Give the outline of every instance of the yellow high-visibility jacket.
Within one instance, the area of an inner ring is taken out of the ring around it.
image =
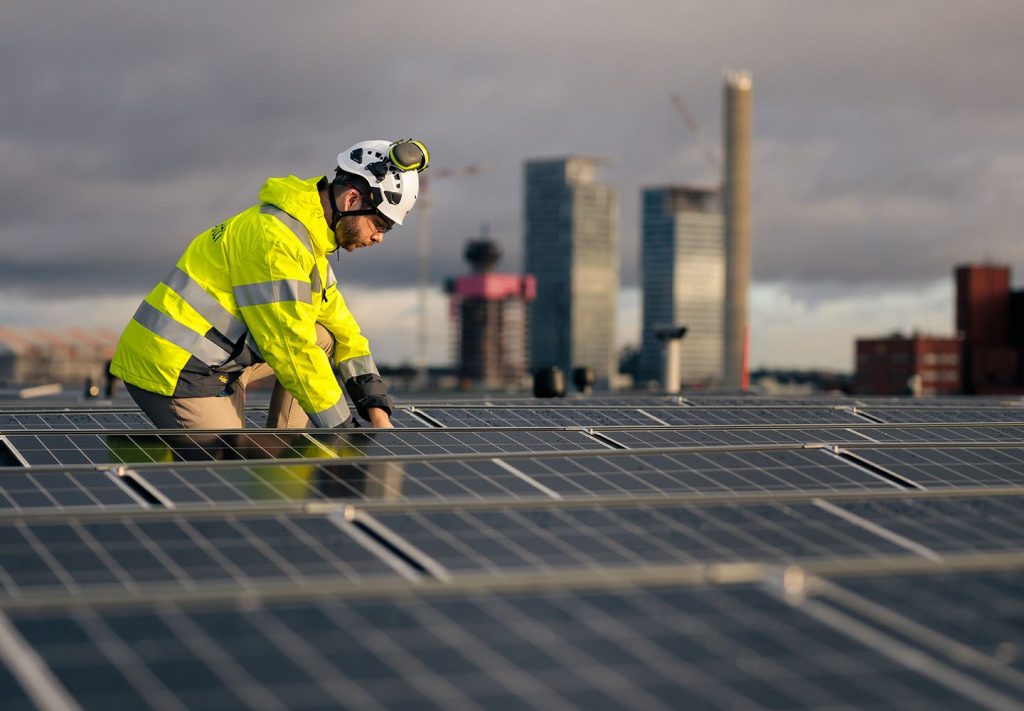
[[[260,191],[258,204],[196,236],[169,275],[148,294],[121,336],[109,371],[140,389],[172,397],[202,397],[220,394],[234,382],[245,367],[263,360],[272,367],[280,383],[295,396],[316,427],[334,427],[347,421],[350,413],[328,357],[317,345],[315,323],[320,322],[335,338],[334,360],[362,416],[366,407],[392,409],[367,342],[340,292],[325,255],[337,249],[336,238],[326,222],[317,187],[323,178],[302,179],[293,176],[268,179]]]

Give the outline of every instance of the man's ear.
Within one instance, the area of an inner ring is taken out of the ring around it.
[[[355,209],[356,204],[361,198],[359,192],[354,188],[349,187],[345,190],[342,202],[344,206],[342,210],[350,210]]]

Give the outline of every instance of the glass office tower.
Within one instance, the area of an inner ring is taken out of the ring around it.
[[[575,157],[528,161],[525,168],[525,271],[536,277],[537,295],[531,310],[531,366],[532,370],[554,365],[562,368],[568,379],[574,367],[584,366],[594,369],[598,388],[606,387],[617,371],[615,334],[619,281],[619,201],[617,189],[597,181],[596,174],[599,158]]]
[[[723,377],[725,258],[723,220],[719,190],[680,186],[645,189],[642,195],[642,244],[643,324],[640,364],[640,384],[651,381],[661,381],[664,367],[663,343],[655,336],[654,329],[659,326],[685,325],[688,329],[680,348],[682,382],[685,387],[720,385]]]

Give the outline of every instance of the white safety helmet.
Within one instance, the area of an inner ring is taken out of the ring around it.
[[[419,188],[418,173],[426,169],[430,155],[422,142],[411,139],[404,139],[394,142],[383,140],[371,140],[358,143],[338,154],[338,171],[361,177],[369,184],[370,198],[376,211],[400,226],[417,200]]]

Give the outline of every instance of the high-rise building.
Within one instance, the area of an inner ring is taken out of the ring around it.
[[[654,333],[659,326],[685,325],[688,330],[680,345],[680,373],[683,386],[717,385],[721,383],[723,372],[723,332],[725,281],[725,254],[720,192],[715,189],[675,186],[645,189],[642,195],[642,245],[643,325],[639,372],[639,381],[661,380],[664,367],[664,344]]]
[[[464,255],[474,273],[450,280],[447,291],[451,296],[451,313],[455,320],[457,371],[461,386],[469,388],[498,389],[518,389],[528,385],[527,352],[529,336],[527,307],[537,293],[533,276],[493,272],[493,268],[501,257],[498,244],[486,239],[469,241]]]
[[[536,277],[537,297],[531,308],[531,369],[557,365],[568,375],[574,367],[586,366],[593,370],[598,388],[608,385],[616,372],[615,333],[619,280],[619,201],[617,188],[597,181],[596,170],[601,161],[593,158],[575,156],[566,158],[528,161],[525,167],[525,271]]]

